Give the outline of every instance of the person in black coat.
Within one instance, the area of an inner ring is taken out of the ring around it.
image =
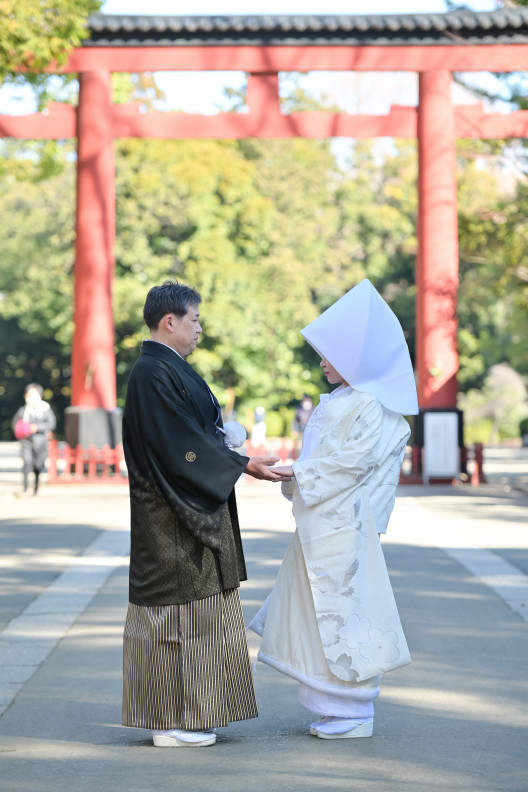
[[[23,462],[23,486],[22,495],[27,494],[29,483],[29,475],[32,471],[35,476],[33,494],[37,495],[38,491],[40,474],[44,467],[48,451],[48,441],[51,433],[56,429],[56,418],[49,404],[43,400],[43,387],[36,383],[30,383],[24,390],[25,405],[20,407],[13,417],[12,428],[15,435],[21,444],[21,455]]]
[[[275,482],[281,479],[271,468],[278,458],[242,456],[226,446],[219,404],[206,383],[184,359],[196,348],[201,330],[199,320],[201,296],[194,290],[176,282],[169,281],[148,291],[143,315],[151,337],[144,343],[129,380],[123,419],[123,444],[129,475],[131,511],[131,548],[129,582],[129,604],[124,634],[123,725],[153,730],[153,741],[158,748],[213,745],[216,738],[212,728],[257,715],[245,630],[238,589],[246,573],[233,487],[242,473]]]

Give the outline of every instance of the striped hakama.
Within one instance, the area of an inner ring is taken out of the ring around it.
[[[238,589],[233,589],[199,600],[183,604],[152,607],[139,606],[129,603],[124,632],[123,687],[123,725],[154,730],[182,729],[199,731],[228,725],[232,721],[254,718],[258,715],[249,658],[245,626]]]

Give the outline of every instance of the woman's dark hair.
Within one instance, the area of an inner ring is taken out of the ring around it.
[[[166,280],[162,285],[152,287],[148,292],[143,311],[143,318],[149,329],[157,329],[160,321],[166,314],[172,313],[179,317],[183,317],[187,313],[189,306],[201,304],[202,299],[199,293],[191,287],[181,284],[176,281]]]

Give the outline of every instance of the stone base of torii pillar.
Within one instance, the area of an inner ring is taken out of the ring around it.
[[[68,445],[73,448],[78,446],[87,449],[93,446],[100,449],[104,446],[115,448],[121,443],[122,410],[118,407],[111,411],[100,408],[68,407],[65,411],[65,439]]]

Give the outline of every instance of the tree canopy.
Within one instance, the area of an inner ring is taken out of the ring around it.
[[[166,278],[176,278],[196,287],[203,296],[204,335],[191,361],[210,382],[222,403],[243,419],[260,404],[273,414],[271,433],[289,429],[288,408],[307,394],[315,398],[323,386],[317,357],[298,331],[362,278],[368,276],[400,317],[413,356],[417,193],[416,184],[417,159],[415,142],[395,141],[391,150],[360,140],[350,147],[349,160],[337,159],[329,141],[252,139],[239,141],[116,141],[116,223],[114,307],[119,404],[123,404],[127,378],[145,332],[140,315],[147,289]],[[69,401],[74,246],[75,156],[73,142],[3,141],[0,165],[0,232],[3,242],[0,282],[0,346],[4,363],[0,373],[0,415],[3,438],[11,437],[9,423],[28,381],[41,381],[60,418]],[[525,343],[528,312],[528,189],[524,176],[508,173],[496,143],[460,141],[458,147],[459,233],[461,280],[459,300],[460,392],[494,392],[486,378],[494,365],[506,363],[522,377],[528,376],[528,350]],[[119,79],[116,85],[126,100],[131,89],[147,101],[156,84]]]
[[[86,21],[88,16],[99,9],[101,4],[100,0],[0,0],[0,81],[4,78],[26,70],[41,71],[54,62],[60,65],[65,62],[71,49],[79,45],[87,35]]]

